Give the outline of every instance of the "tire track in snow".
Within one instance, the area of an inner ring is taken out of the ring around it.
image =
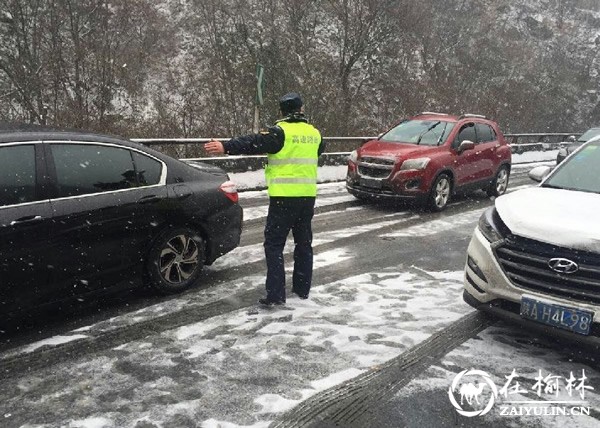
[[[365,426],[364,422],[369,420],[368,415],[377,411],[377,407],[420,374],[433,363],[461,344],[473,337],[493,324],[496,320],[478,311],[474,311],[445,328],[432,335],[427,339],[377,368],[368,371],[350,380],[311,397],[304,401],[269,426],[273,428],[328,427],[340,427]]]

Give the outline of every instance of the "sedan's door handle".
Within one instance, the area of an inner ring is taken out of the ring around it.
[[[11,222],[9,226],[13,226],[22,224],[33,223],[38,222],[43,220],[42,216],[37,215],[35,216],[29,216],[20,218]]]
[[[139,204],[143,204],[154,203],[159,202],[162,198],[158,197],[160,196],[153,195],[149,195],[143,197],[136,202]]]

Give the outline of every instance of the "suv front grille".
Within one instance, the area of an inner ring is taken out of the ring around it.
[[[591,253],[552,245],[520,237],[512,237],[506,239],[504,243],[495,249],[495,254],[504,272],[515,286],[526,289],[544,293],[553,296],[572,299],[584,302],[600,303],[600,254]],[[554,258],[563,258],[577,263],[579,268],[576,272],[569,274],[555,272],[550,268],[548,262]]]
[[[358,166],[358,171],[361,176],[369,177],[374,178],[387,178],[390,174],[396,161],[392,158],[365,157],[361,157],[357,164]]]

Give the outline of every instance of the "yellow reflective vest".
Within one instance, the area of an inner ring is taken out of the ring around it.
[[[320,132],[310,124],[303,122],[289,122],[281,121],[276,124],[283,129],[285,138],[282,149],[277,154],[268,154],[268,163],[265,172],[269,196],[282,197],[315,197],[317,192],[317,179],[318,151],[321,140]]]

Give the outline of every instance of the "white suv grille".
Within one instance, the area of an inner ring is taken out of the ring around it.
[[[495,254],[504,272],[515,286],[544,293],[549,295],[587,302],[600,303],[600,255],[551,245],[519,237],[510,237],[503,244],[495,249]],[[550,269],[549,262],[553,259],[561,258],[573,262],[577,265],[577,270],[572,273],[560,273]]]

